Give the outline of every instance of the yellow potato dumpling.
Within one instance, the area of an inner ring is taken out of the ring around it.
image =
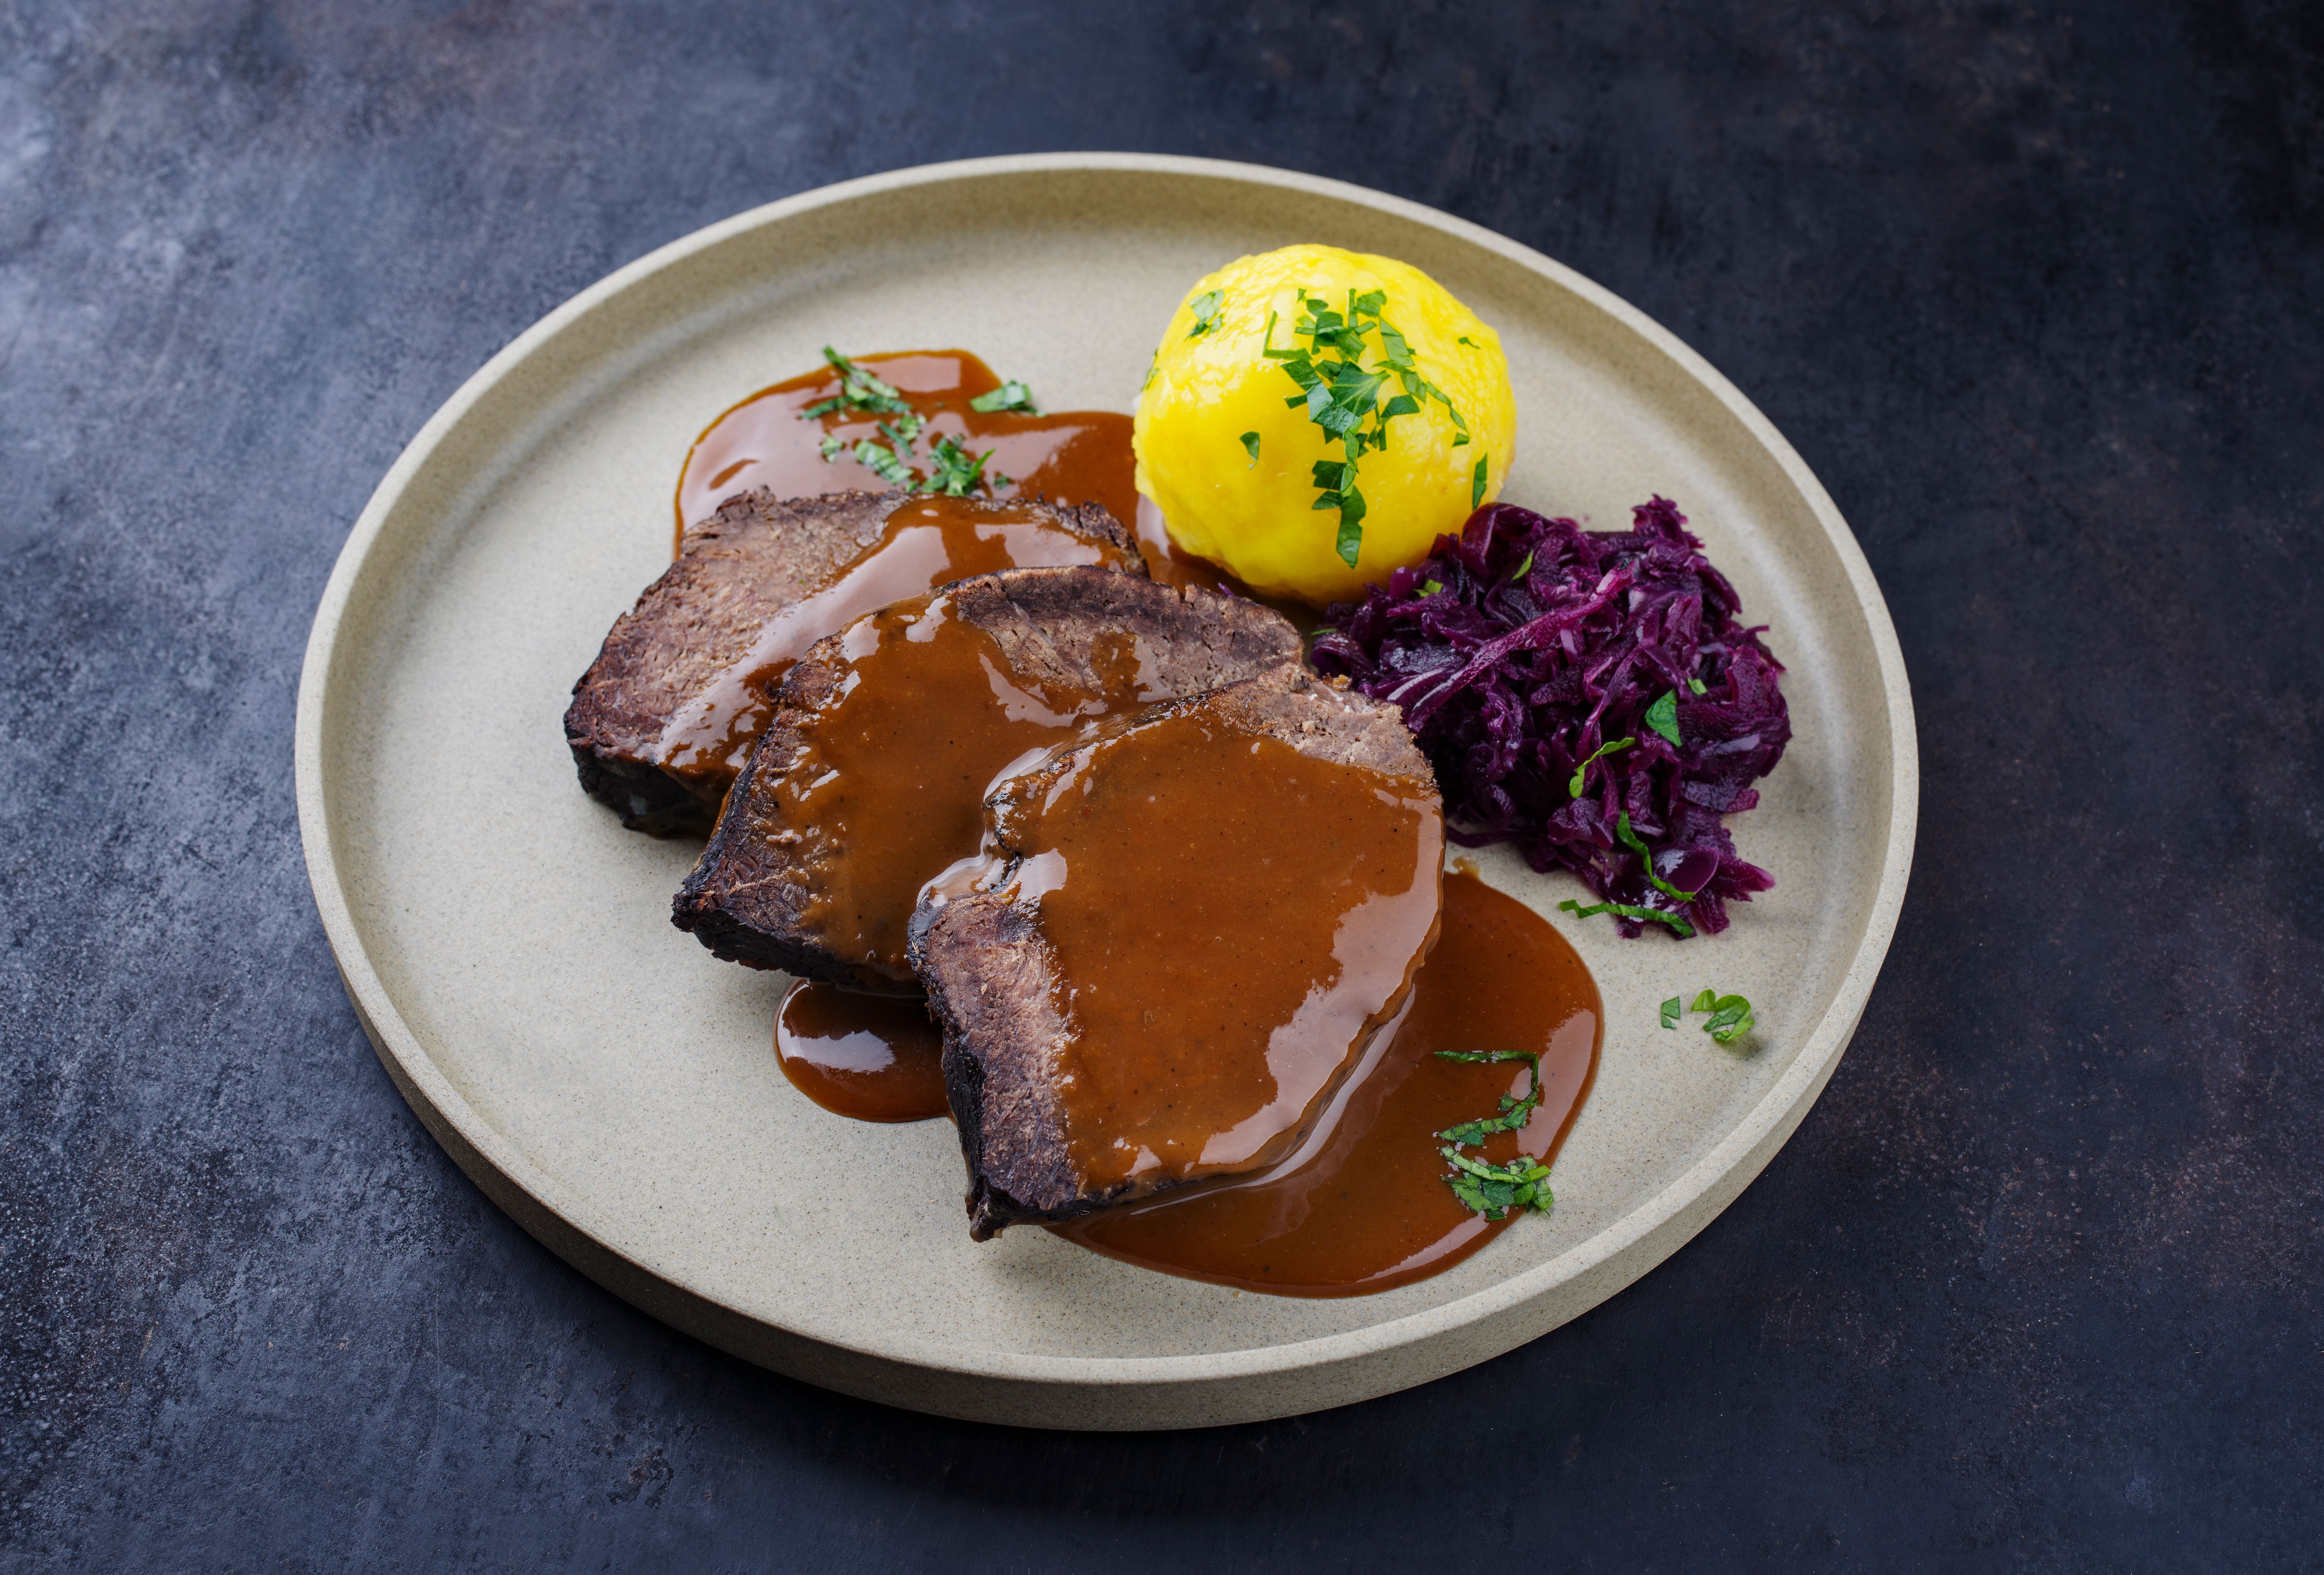
[[[1158,506],[1178,547],[1218,565],[1258,591],[1323,605],[1360,596],[1362,587],[1424,557],[1438,534],[1457,532],[1475,506],[1498,496],[1514,450],[1515,401],[1498,336],[1425,273],[1396,260],[1311,244],[1240,259],[1201,280],[1171,318],[1138,405],[1134,426],[1137,488]]]

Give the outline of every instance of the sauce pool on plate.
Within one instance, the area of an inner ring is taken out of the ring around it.
[[[1518,1217],[1494,1222],[1463,1206],[1446,1185],[1438,1132],[1495,1110],[1499,1095],[1523,1096],[1530,1080],[1524,1064],[1462,1064],[1439,1059],[1436,1050],[1517,1050],[1540,1054],[1544,1100],[1523,1129],[1489,1138],[1482,1157],[1501,1164],[1521,1153],[1552,1162],[1591,1088],[1602,1036],[1602,1005],[1586,966],[1548,921],[1465,871],[1445,875],[1441,938],[1417,972],[1405,1009],[1382,1028],[1314,1129],[1291,1156],[1264,1173],[1114,1210],[1050,1229],[1083,1247],[1141,1266],[1268,1294],[1309,1296],[1363,1295],[1425,1279],[1470,1257]],[[946,1113],[936,1033],[918,1002],[800,984],[786,1000],[777,1038],[790,1081],[824,1109],[869,1120],[909,1120]]]
[[[908,1122],[948,1114],[941,1069],[941,1035],[918,999],[847,992],[821,981],[801,981],[788,993],[779,1012],[774,1039],[779,1061],[788,1081],[815,1103],[837,1114],[876,1122]]]
[[[1010,478],[990,495],[1100,504],[1137,534],[1151,576],[1162,584],[1217,588],[1223,577],[1211,566],[1180,552],[1135,489],[1130,416],[1107,411],[978,411],[970,401],[1001,388],[1001,380],[976,355],[957,349],[884,353],[853,357],[853,364],[887,382],[927,422],[915,450],[922,456],[941,435],[972,453],[991,452],[986,469]],[[674,500],[678,533],[735,493],[764,486],[782,497],[813,496],[847,490],[886,491],[889,484],[850,452],[858,441],[886,442],[876,413],[841,409],[807,419],[800,412],[837,394],[843,382],[838,368],[827,365],[760,390],[723,412],[696,440],[682,468]],[[821,450],[826,437],[844,446],[827,460]]]
[[[1596,988],[1580,957],[1545,919],[1465,872],[1445,876],[1442,936],[1419,971],[1406,1010],[1382,1030],[1330,1110],[1301,1148],[1267,1174],[1089,1217],[1050,1229],[1078,1244],[1132,1264],[1254,1291],[1316,1297],[1371,1294],[1426,1278],[1468,1258],[1517,1218],[1494,1222],[1463,1206],[1445,1184],[1439,1131],[1495,1111],[1498,1095],[1525,1093],[1530,1076],[1524,1064],[1461,1064],[1439,1059],[1436,1050],[1510,1050],[1539,1053],[1545,1099],[1521,1130],[1488,1138],[1482,1157],[1499,1164],[1522,1154],[1552,1160],[1594,1079],[1603,1013]]]

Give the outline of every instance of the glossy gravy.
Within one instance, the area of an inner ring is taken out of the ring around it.
[[[991,634],[954,615],[949,597],[941,595],[888,607],[848,629],[843,651],[848,670],[811,719],[811,738],[773,789],[783,823],[802,839],[798,859],[817,894],[802,916],[835,946],[901,985],[915,982],[905,955],[908,925],[922,885],[979,846],[986,788],[1016,761],[1068,739],[1092,716],[1152,700],[1153,664],[1141,641],[1125,633],[1098,646],[1098,689],[1038,684],[1016,675]]]
[[[992,451],[986,469],[1011,478],[991,495],[1099,504],[1137,532],[1152,576],[1163,584],[1217,586],[1219,571],[1177,550],[1161,527],[1158,512],[1143,518],[1135,484],[1130,417],[1103,410],[1047,413],[973,410],[969,401],[1002,385],[981,358],[962,350],[878,353],[853,359],[892,386],[928,424],[915,447],[921,461],[938,435],[948,437],[972,453]],[[889,484],[844,450],[826,461],[819,449],[824,438],[882,441],[876,414],[842,410],[803,420],[799,411],[837,393],[843,378],[836,369],[827,365],[754,392],[720,415],[696,440],[682,468],[674,500],[678,533],[735,493],[763,486],[786,498],[851,490],[886,491]]]
[[[1482,1152],[1489,1160],[1554,1156],[1591,1088],[1601,1037],[1602,1007],[1586,967],[1554,928],[1531,910],[1463,872],[1444,877],[1442,937],[1417,975],[1406,1009],[1376,1038],[1364,1062],[1297,1151],[1271,1171],[1050,1228],[1084,1247],[1143,1266],[1271,1294],[1313,1296],[1367,1294],[1425,1278],[1464,1260],[1514,1220],[1491,1221],[1462,1206],[1446,1184],[1437,1131],[1495,1110],[1499,1094],[1523,1095],[1529,1079],[1523,1064],[1457,1064],[1435,1058],[1436,1049],[1522,1049],[1540,1053],[1545,1099],[1522,1130],[1490,1137]]]
[[[1230,725],[1224,712],[1199,701],[1148,717],[1076,749],[1057,771],[1027,778],[999,804],[1000,842],[1026,854],[1010,880],[1018,901],[1037,901],[1056,981],[1053,1005],[1072,1033],[1057,1050],[1056,1085],[1070,1163],[1084,1192],[1156,1188],[1267,1165],[1288,1151],[1350,1069],[1372,1030],[1400,1005],[1437,929],[1443,840],[1441,809],[1429,784],[1308,755],[1278,739]]]
[[[1436,1132],[1495,1110],[1499,1094],[1523,1095],[1529,1079],[1523,1065],[1457,1064],[1435,1058],[1436,1049],[1517,1049],[1541,1054],[1545,1100],[1524,1129],[1490,1138],[1482,1155],[1498,1164],[1522,1153],[1553,1161],[1592,1084],[1603,1034],[1597,987],[1572,947],[1540,916],[1465,872],[1444,876],[1441,939],[1414,978],[1412,991],[1296,1151],[1265,1173],[1130,1206],[1050,1229],[1085,1248],[1141,1266],[1269,1294],[1311,1296],[1361,1295],[1422,1280],[1468,1258],[1514,1220],[1490,1221],[1462,1206],[1445,1185]],[[850,1049],[837,1075],[786,1071],[807,1096],[837,1113],[872,1119],[915,1119],[874,1111],[945,1112],[940,1078],[908,1050]],[[858,1046],[894,1018],[935,1036],[918,1003],[849,994],[817,984],[813,1033]]]
[[[664,771],[724,794],[772,712],[771,696],[783,674],[815,643],[867,612],[957,579],[1004,568],[1120,563],[1120,550],[1102,537],[1084,535],[1032,510],[973,506],[965,500],[934,495],[905,503],[890,515],[880,537],[841,569],[827,585],[785,608],[763,627],[750,649],[670,717],[660,736],[659,763]]]
[[[790,1082],[820,1107],[853,1119],[881,1122],[917,1121],[949,1113],[941,1069],[941,1033],[918,999],[849,993],[825,982],[801,981],[788,993],[779,1012],[774,1041],[779,1064]]]

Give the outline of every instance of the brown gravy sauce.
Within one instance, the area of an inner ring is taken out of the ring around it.
[[[1009,843],[1027,855],[1010,880],[1020,898],[1037,898],[1060,996],[1053,1004],[1072,1032],[1060,1049],[1059,1097],[1070,1162],[1091,1191],[1129,1184],[1141,1191],[1249,1170],[1283,1156],[1350,1070],[1374,1027],[1399,1007],[1436,931],[1444,842],[1440,806],[1422,783],[1306,755],[1276,738],[1250,734],[1197,702],[1097,737],[1005,802]]]
[[[1003,568],[1120,563],[1119,550],[1102,538],[1084,535],[1031,511],[977,509],[954,497],[931,496],[901,505],[889,517],[879,538],[841,569],[828,585],[788,607],[765,625],[749,650],[671,717],[659,739],[660,764],[667,772],[710,784],[721,795],[732,784],[752,742],[771,715],[771,695],[781,677],[815,643],[869,612],[955,580]]]
[[[1215,568],[1178,550],[1135,488],[1130,417],[1107,411],[1024,412],[973,410],[970,401],[1001,387],[1001,380],[978,357],[963,350],[889,352],[852,358],[887,382],[928,423],[914,447],[920,470],[937,435],[948,437],[972,453],[992,451],[986,468],[1011,479],[991,493],[994,498],[1045,498],[1056,503],[1096,502],[1137,533],[1152,577],[1164,584],[1216,588],[1223,578]],[[838,392],[842,374],[829,365],[753,392],[721,414],[696,440],[682,468],[674,500],[678,535],[730,495],[763,486],[785,498],[849,490],[886,491],[888,484],[844,451],[825,461],[819,449],[823,438],[881,441],[877,414],[841,410],[805,421],[798,412]]]
[[[1577,954],[1544,918],[1465,872],[1445,876],[1441,939],[1418,972],[1404,1011],[1375,1038],[1362,1064],[1296,1153],[1270,1171],[1051,1228],[1092,1250],[1143,1266],[1254,1291],[1313,1297],[1379,1293],[1440,1273],[1475,1253],[1515,1219],[1494,1223],[1465,1208],[1445,1184],[1437,1131],[1495,1110],[1499,1094],[1523,1095],[1528,1082],[1524,1065],[1457,1064],[1435,1058],[1436,1049],[1505,1049],[1539,1052],[1545,1098],[1522,1130],[1489,1138],[1482,1154],[1497,1163],[1524,1153],[1548,1160],[1555,1155],[1592,1084],[1601,1036],[1602,1009],[1595,984]]]
[[[796,757],[775,788],[783,822],[806,842],[800,854],[819,894],[803,916],[878,973],[908,986],[916,982],[905,957],[907,926],[923,884],[980,846],[986,788],[1019,760],[1067,740],[1091,717],[1152,699],[1153,663],[1139,640],[1128,634],[1098,649],[1099,690],[1038,684],[1014,672],[991,634],[954,616],[950,598],[940,594],[890,606],[854,624],[845,635],[846,671],[812,720],[812,742]]]
[[[855,1119],[881,1122],[917,1121],[949,1114],[941,1068],[941,1033],[918,999],[849,993],[827,983],[802,981],[787,994],[778,1015],[774,1042],[780,1066],[794,1086],[824,1109]]]

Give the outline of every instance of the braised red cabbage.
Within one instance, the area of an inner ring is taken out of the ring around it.
[[[1433,556],[1353,603],[1333,606],[1310,653],[1319,672],[1345,676],[1368,696],[1397,704],[1435,769],[1455,842],[1471,847],[1512,841],[1536,870],[1570,870],[1604,901],[1673,916],[1672,934],[1726,928],[1726,903],[1770,888],[1773,876],[1739,858],[1722,818],[1757,805],[1756,780],[1775,767],[1791,735],[1777,662],[1758,637],[1765,626],[1743,627],[1735,588],[1706,558],[1674,504],[1658,496],[1636,510],[1629,531],[1595,532],[1509,504],[1488,504],[1471,516],[1459,538],[1439,537]],[[1641,920],[1616,914],[1623,935],[1639,935]]]

